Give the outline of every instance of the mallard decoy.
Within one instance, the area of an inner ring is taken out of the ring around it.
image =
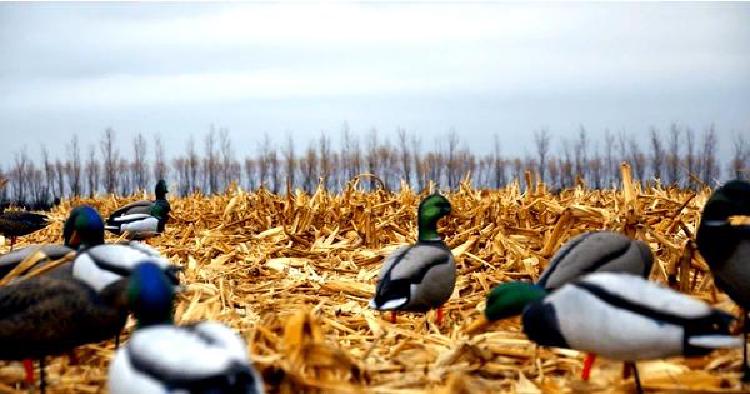
[[[743,349],[743,382],[750,382],[750,369],[748,365],[747,346],[747,337],[750,327],[748,323],[747,312],[750,307],[750,225],[735,224],[731,223],[732,216],[750,216],[750,183],[740,180],[734,180],[727,183],[715,191],[711,196],[704,207],[699,228],[696,235],[696,243],[700,252],[710,267],[716,284],[719,288],[728,294],[730,298],[742,308],[744,320],[743,329],[744,344]]]
[[[95,209],[87,205],[82,205],[71,210],[70,214],[64,225],[63,238],[63,244],[39,244],[17,249],[0,257],[0,278],[2,278],[16,266],[33,253],[40,251],[47,257],[46,261],[41,262],[36,265],[59,259],[79,249],[102,244],[104,243],[104,222]]]
[[[155,187],[155,201],[149,201],[145,200],[132,203],[120,208],[110,215],[106,222],[106,229],[118,235],[126,233],[131,240],[140,240],[147,239],[163,232],[167,221],[169,220],[171,208],[169,203],[166,199],[166,195],[168,191],[166,183],[163,179],[158,181]]]
[[[247,346],[237,333],[220,323],[206,321],[175,327],[173,319],[173,291],[168,280],[157,266],[146,262],[138,266],[131,276],[128,289],[129,302],[138,326],[124,347],[118,350],[110,366],[109,375],[109,389],[112,394],[156,394],[170,392],[263,394],[263,380],[255,371],[247,355]]]
[[[394,323],[396,310],[423,311],[437,309],[437,323],[442,322],[442,306],[452,295],[456,280],[456,265],[452,254],[437,232],[437,224],[440,218],[451,213],[451,203],[443,196],[437,193],[428,196],[420,204],[418,210],[418,240],[416,244],[400,248],[387,257],[379,275],[375,296],[369,303],[370,307],[379,310],[392,310],[391,319]]]
[[[542,293],[549,293],[587,274],[595,272],[615,272],[631,274],[647,278],[650,273],[654,261],[652,252],[648,245],[642,241],[632,239],[623,234],[605,231],[584,233],[569,240],[554,254],[534,286]],[[486,319],[480,319],[469,331],[483,329],[490,321]],[[521,314],[522,310],[516,310],[515,315]]]
[[[127,245],[117,244],[95,246],[79,251],[70,269],[56,274],[52,272],[0,287],[0,359],[13,360],[23,359],[28,381],[33,384],[33,366],[30,359],[40,359],[41,383],[44,387],[44,356],[64,353],[81,344],[97,342],[114,337],[116,348],[119,344],[119,334],[125,323],[127,301],[123,292],[126,280],[135,267],[142,261],[149,261],[159,266],[175,285],[179,283],[175,274],[177,269],[150,247],[136,243]],[[53,321],[48,316],[55,316]]]
[[[654,259],[651,249],[645,242],[632,239],[623,234],[605,231],[585,233],[573,238],[564,244],[555,254],[541,275],[537,283],[549,293],[587,274],[594,272],[615,272],[631,274],[647,278],[650,274]],[[595,354],[588,354],[584,361],[584,367],[581,373],[582,380],[588,380],[596,357]]]
[[[592,273],[549,294],[537,286],[520,282],[510,282],[499,285],[488,294],[485,314],[491,321],[522,313],[523,332],[538,345],[573,349],[601,355],[608,358],[632,362],[678,356],[698,356],[707,354],[718,348],[734,348],[742,346],[741,339],[729,334],[729,325],[734,320],[732,316],[695,299],[637,276],[620,273]],[[633,364],[637,391],[642,392],[637,370]]]
[[[46,215],[31,212],[21,211],[0,211],[0,234],[10,237],[11,244],[10,246],[12,250],[16,240],[16,237],[30,234],[44,228],[48,225],[48,219]]]

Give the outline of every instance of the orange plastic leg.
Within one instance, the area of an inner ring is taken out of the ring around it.
[[[391,313],[391,317],[390,319],[392,324],[395,324],[396,322],[396,320],[397,314],[395,310],[392,310]]]
[[[596,358],[596,354],[588,353],[585,358],[584,360],[584,364],[583,369],[581,375],[582,380],[587,381],[589,380],[591,371],[592,368]]]
[[[442,326],[443,314],[443,308],[441,307],[439,307],[436,312],[436,323],[438,326]]]
[[[33,361],[30,359],[27,359],[23,360],[23,365],[25,372],[25,382],[30,385],[34,385],[35,381],[34,374],[34,368]]]

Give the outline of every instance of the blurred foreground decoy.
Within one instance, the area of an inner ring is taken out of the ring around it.
[[[155,201],[142,200],[132,203],[120,208],[110,215],[106,222],[106,229],[118,235],[125,233],[130,240],[144,240],[159,234],[163,232],[167,221],[169,220],[171,208],[169,203],[166,199],[166,195],[168,191],[165,180],[159,180],[155,187]]]
[[[750,183],[738,179],[727,183],[715,191],[705,205],[696,237],[696,243],[701,254],[709,265],[717,286],[729,295],[732,300],[742,308],[744,324],[743,333],[744,340],[743,353],[743,382],[750,382],[750,369],[748,365],[747,346],[747,334],[750,329],[747,318],[747,312],[750,307],[750,221],[746,221],[750,214]],[[739,223],[733,223],[736,216]],[[744,223],[741,217],[745,217]]]
[[[6,211],[0,211],[0,234],[9,237],[11,242],[10,246],[12,251],[17,237],[27,235],[42,229],[48,225],[48,219],[46,215],[23,211]]]
[[[89,206],[83,205],[73,209],[65,223],[63,233],[63,244],[36,244],[12,251],[0,257],[0,279],[33,253],[40,251],[46,256],[46,262],[59,259],[79,249],[99,245],[104,243],[104,223],[96,210]],[[28,271],[32,268],[36,268],[39,264],[29,267]]]
[[[700,301],[634,275],[615,273],[593,273],[567,285],[548,295],[540,287],[520,282],[510,282],[499,285],[488,296],[485,314],[489,320],[497,320],[522,312],[523,332],[538,345],[574,349],[628,362],[677,356],[701,356],[719,348],[733,348],[742,346],[741,338],[729,335],[729,326],[734,317]],[[637,369],[633,363],[637,391],[642,392]]]
[[[24,360],[28,381],[33,384],[33,366],[30,359],[40,359],[41,387],[45,387],[44,356],[65,353],[80,345],[115,338],[115,345],[119,345],[119,334],[124,326],[127,313],[127,279],[135,267],[142,261],[151,261],[169,276],[173,285],[177,284],[174,267],[165,259],[161,258],[154,250],[144,245],[99,245],[81,251],[73,261],[72,268],[57,274],[51,273],[32,277],[19,282],[0,287],[0,360]]]
[[[452,295],[456,281],[456,266],[452,253],[437,233],[437,224],[440,218],[451,213],[451,205],[443,195],[433,194],[425,198],[418,207],[418,243],[397,249],[387,257],[380,272],[374,298],[369,303],[370,307],[379,310],[392,310],[391,320],[395,323],[396,311],[400,310],[417,311],[426,311],[437,308],[437,325],[442,323],[442,306]]]
[[[647,278],[650,273],[654,261],[652,251],[645,242],[632,239],[625,235],[618,233],[604,231],[585,233],[573,238],[567,242],[557,251],[548,264],[535,285],[542,294],[552,292],[584,275],[595,272],[610,272],[631,274]],[[588,354],[585,359],[581,379],[588,380],[595,358],[595,354]],[[480,320],[469,329],[469,333],[484,328],[489,322],[488,317]],[[503,316],[503,318],[520,314],[522,310],[507,310],[511,315]]]
[[[247,355],[247,346],[237,333],[220,323],[207,321],[181,326],[174,325],[173,314],[173,288],[159,267],[149,263],[138,265],[131,277],[128,288],[129,303],[137,321],[137,327],[127,344],[117,351],[109,371],[109,391],[113,394],[158,394],[171,392],[180,393],[219,393],[258,394],[263,393],[263,380],[255,371]]]

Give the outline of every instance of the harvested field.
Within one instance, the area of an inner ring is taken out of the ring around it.
[[[599,359],[588,384],[578,379],[584,355],[572,350],[539,348],[524,338],[517,319],[496,324],[485,334],[470,337],[462,331],[479,317],[487,291],[500,281],[536,278],[560,244],[585,231],[608,229],[623,232],[649,242],[657,258],[651,279],[664,282],[736,314],[738,310],[725,295],[716,292],[706,265],[691,245],[701,209],[711,191],[692,192],[651,187],[642,190],[627,179],[621,190],[589,190],[580,186],[553,196],[540,185],[523,194],[517,184],[498,191],[476,191],[465,186],[448,195],[454,211],[439,226],[458,263],[459,275],[456,289],[445,310],[447,317],[442,327],[434,326],[434,315],[400,313],[396,325],[367,307],[383,257],[396,247],[416,240],[416,208],[421,196],[407,189],[397,193],[360,191],[355,183],[336,196],[321,189],[311,196],[299,192],[290,196],[232,190],[224,195],[171,199],[173,219],[163,236],[149,241],[171,260],[184,266],[183,283],[187,286],[177,305],[176,322],[216,318],[242,333],[270,392],[455,393],[509,392],[627,392],[633,389],[632,380],[622,380],[619,363]],[[740,351],[721,351],[704,358],[663,360],[639,363],[644,389],[664,392],[739,392]],[[49,393],[105,393],[107,368],[113,352],[113,341],[77,349],[78,364],[72,365],[67,357],[54,357],[48,367]],[[66,201],[52,212],[53,226],[22,239],[20,243],[55,242],[61,237],[62,222],[73,205],[91,203],[104,215],[138,197]],[[0,362],[0,392],[22,392],[23,368],[19,362]]]

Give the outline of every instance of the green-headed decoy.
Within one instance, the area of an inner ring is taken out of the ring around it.
[[[48,219],[46,215],[24,211],[11,211],[5,210],[0,212],[0,234],[11,238],[11,251],[15,243],[16,237],[27,235],[42,229],[48,225]]]
[[[71,210],[70,214],[64,225],[63,238],[63,244],[36,244],[12,251],[0,257],[0,278],[3,277],[31,254],[40,251],[46,256],[46,262],[59,259],[79,249],[98,245],[104,243],[104,222],[95,209],[87,205],[82,205]]]
[[[551,292],[587,274],[595,272],[615,272],[636,275],[647,278],[650,272],[654,261],[652,251],[645,242],[632,239],[623,234],[606,231],[584,233],[569,240],[558,250],[549,262],[535,286],[540,290],[547,293]],[[582,371],[582,380],[588,380],[595,360],[595,354],[588,354],[584,361],[584,367]],[[489,320],[485,318],[480,320],[467,330],[470,333],[482,329],[488,325]],[[515,314],[521,314],[519,309]]]
[[[623,234],[605,231],[584,233],[569,240],[555,253],[540,276],[535,286],[542,292],[549,293],[587,274],[595,272],[616,272],[632,274],[646,278],[649,274],[654,261],[651,249],[642,241],[632,239]],[[482,329],[490,322],[485,319],[479,320],[469,331]],[[515,314],[521,314],[520,310]]]
[[[391,318],[395,322],[395,310],[422,311],[437,309],[437,323],[440,324],[442,317],[442,306],[452,295],[456,281],[456,265],[451,251],[443,241],[437,231],[437,222],[451,212],[451,203],[443,196],[437,193],[427,196],[420,204],[418,210],[418,239],[417,244],[401,247],[387,257],[382,268],[381,268],[374,298],[369,303],[370,307],[379,310],[393,310]]]
[[[745,322],[743,332],[745,346],[743,346],[743,382],[750,382],[750,369],[748,365],[746,341],[749,329],[747,313],[750,308],[750,225],[744,224],[733,224],[731,220],[733,216],[750,216],[750,183],[740,180],[735,180],[726,183],[712,194],[704,207],[699,228],[696,235],[696,243],[701,254],[709,265],[717,286],[729,295],[732,300],[742,308]]]
[[[226,393],[263,394],[263,380],[255,371],[248,357],[246,344],[237,333],[221,323],[206,321],[180,326],[173,325],[173,288],[161,269],[153,264],[146,263],[138,266],[130,277],[128,289],[128,299],[137,323],[137,327],[127,344],[117,351],[109,370],[109,391],[113,394],[159,394],[171,392],[180,393]]]
[[[152,201],[143,200],[132,203],[120,208],[110,215],[106,222],[106,229],[118,235],[125,233],[130,239],[137,240],[147,239],[163,232],[170,215],[171,208],[169,203],[166,199],[166,195],[168,191],[166,183],[163,179],[158,181],[155,187],[155,193],[156,199]]]
[[[619,273],[591,273],[549,294],[538,286],[521,282],[508,282],[498,286],[488,295],[485,316],[490,320],[497,320],[522,313],[523,332],[538,345],[574,349],[628,362],[677,356],[698,356],[707,354],[718,348],[733,348],[742,346],[741,338],[729,335],[729,326],[734,317],[700,301],[634,275]],[[636,389],[642,392],[636,368],[635,369]]]

